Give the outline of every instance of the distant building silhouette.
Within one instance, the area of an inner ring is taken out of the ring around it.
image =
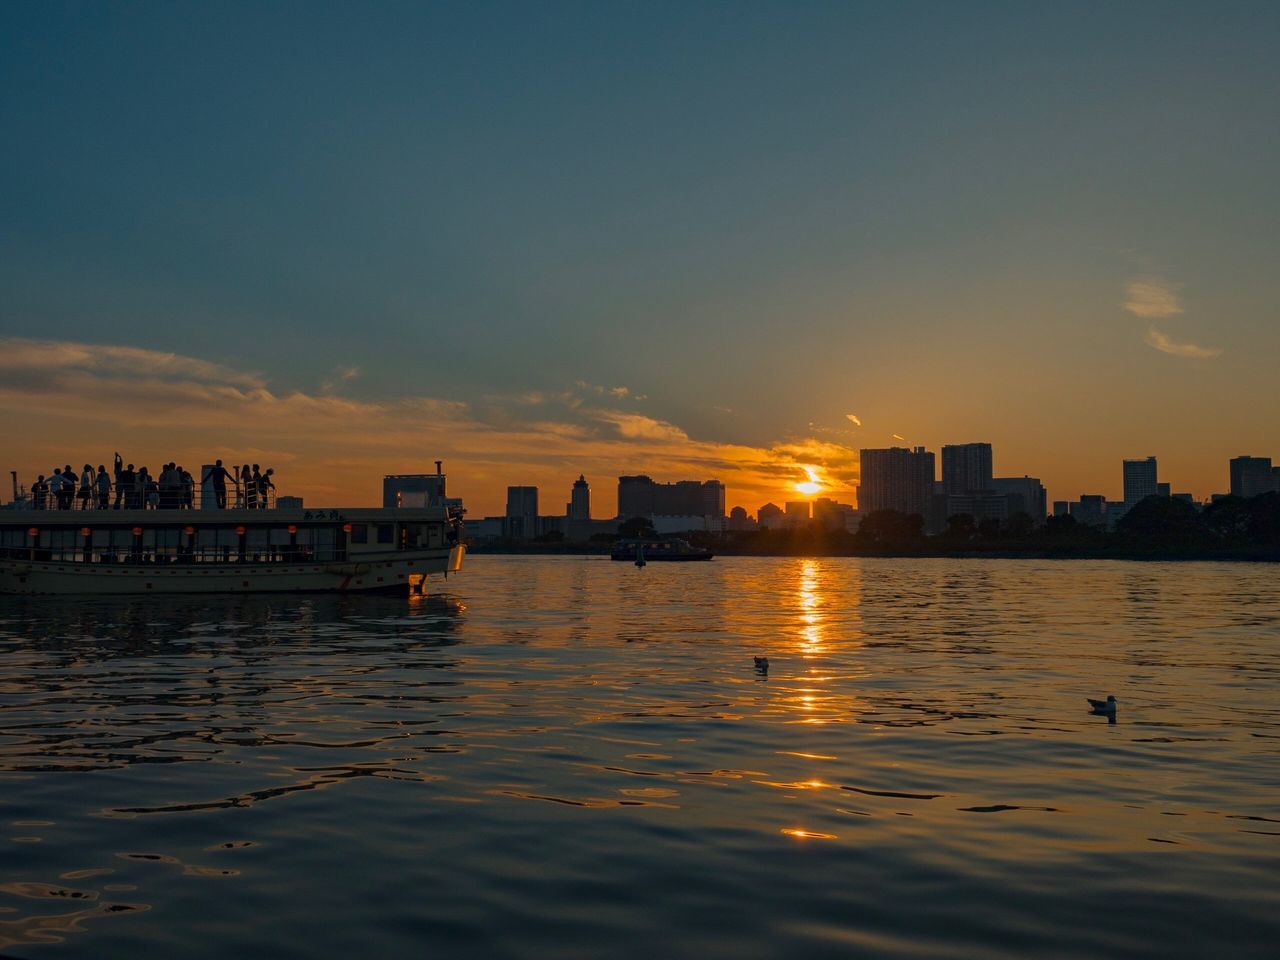
[[[718,480],[698,481],[688,480],[671,483],[657,483],[647,475],[619,476],[618,487],[618,518],[622,520],[638,517],[650,519],[658,532],[678,532],[696,529],[718,532],[723,530],[725,521],[725,486]]]
[[[1280,491],[1280,469],[1274,468],[1270,457],[1237,456],[1229,461],[1230,479],[1230,495],[1238,497],[1247,498],[1274,491]]]
[[[935,481],[935,455],[921,447],[910,449],[894,447],[885,449],[860,449],[860,484],[858,488],[858,510],[864,517],[878,510],[895,510],[905,514],[917,514],[924,518],[927,527],[931,518],[931,505]]]
[[[1008,501],[1008,515],[1012,516],[1020,512],[1029,516],[1038,525],[1043,524],[1047,515],[1047,491],[1038,478],[1028,476],[1008,478],[993,478],[991,482],[994,493]]]
[[[806,526],[811,518],[811,505],[809,501],[786,501],[784,507],[786,527],[801,527]]]
[[[757,512],[757,522],[760,529],[780,529],[784,524],[785,512],[774,503],[769,502],[759,508]]]
[[[1157,460],[1154,456],[1143,459],[1127,459],[1123,461],[1123,490],[1124,506],[1126,511],[1145,497],[1159,495],[1159,484],[1157,476]]]
[[[531,539],[539,534],[538,511],[538,488],[534,486],[508,486],[504,530],[504,536],[513,539]]]
[[[1082,495],[1080,500],[1071,503],[1070,514],[1079,525],[1102,528],[1107,526],[1107,506],[1105,496],[1101,495]]]
[[[729,513],[727,525],[727,530],[738,532],[753,530],[757,528],[757,524],[743,507],[739,506],[735,506]]]
[[[950,494],[966,494],[971,495],[992,490],[993,468],[992,444],[979,442],[973,443],[944,445],[941,452],[943,492]]]
[[[812,505],[812,516],[814,521],[823,528],[829,531],[837,531],[856,532],[858,513],[852,505],[840,503],[830,498],[815,498]]]
[[[584,475],[580,474],[579,478],[573,484],[570,501],[567,507],[567,516],[570,521],[587,521],[591,520],[590,511],[590,498],[589,487]]]

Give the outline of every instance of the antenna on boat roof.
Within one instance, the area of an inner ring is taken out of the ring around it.
[[[10,470],[11,475],[13,494],[13,498],[15,502],[18,500],[18,493],[17,470]]]

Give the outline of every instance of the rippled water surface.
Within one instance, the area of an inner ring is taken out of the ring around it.
[[[20,957],[708,957],[1275,957],[1280,915],[1280,569],[1264,565],[1025,561],[718,559],[709,564],[632,566],[598,559],[476,558],[428,598],[0,599],[0,953]],[[1087,714],[1084,696],[1118,696],[1117,722]],[[767,677],[753,670],[754,655],[769,656]]]

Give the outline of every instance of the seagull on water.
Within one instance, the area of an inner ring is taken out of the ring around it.
[[[1090,705],[1092,713],[1099,715],[1114,715],[1116,711],[1118,701],[1114,695],[1110,695],[1104,700],[1086,698]]]
[[[762,674],[767,674],[769,667],[769,661],[767,657],[761,656],[754,656],[754,666],[756,671]]]

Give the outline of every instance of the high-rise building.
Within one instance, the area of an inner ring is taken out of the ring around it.
[[[505,520],[506,526],[505,535],[513,539],[526,539],[538,536],[538,490],[536,486],[508,486]]]
[[[1148,457],[1144,459],[1127,459],[1123,461],[1123,497],[1126,511],[1138,502],[1148,496],[1159,495],[1159,486],[1157,476],[1157,461],[1155,457]]]
[[[1009,478],[993,478],[991,482],[994,493],[1007,499],[1009,504],[1008,515],[1012,516],[1020,512],[1028,514],[1036,525],[1044,524],[1047,513],[1047,492],[1038,478],[1024,476]]]
[[[686,480],[673,483],[656,483],[648,475],[619,476],[618,487],[618,516],[622,519],[659,516],[700,517],[713,517],[717,526],[722,525],[725,512],[725,487],[719,480],[700,481]]]
[[[944,493],[953,494],[973,494],[992,490],[993,468],[992,447],[990,443],[945,444],[942,448],[942,481]]]
[[[809,501],[786,501],[784,505],[785,511],[785,521],[787,526],[792,527],[806,526],[811,518],[811,505]]]
[[[886,449],[860,449],[860,484],[858,488],[858,510],[863,517],[878,510],[895,510],[909,515],[918,513],[925,521],[928,528],[931,513],[930,509],[935,481],[935,455],[921,447],[910,449],[895,447]]]
[[[1280,474],[1273,468],[1271,457],[1238,456],[1229,461],[1230,475],[1230,494],[1237,497],[1248,498],[1267,492],[1280,491]]]
[[[1070,515],[1076,520],[1077,524],[1093,527],[1105,527],[1107,523],[1107,505],[1104,495],[1082,495],[1079,501],[1072,502],[1070,506]]]
[[[590,500],[589,485],[581,473],[579,478],[573,483],[570,502],[567,506],[566,514],[570,521],[590,521]]]

